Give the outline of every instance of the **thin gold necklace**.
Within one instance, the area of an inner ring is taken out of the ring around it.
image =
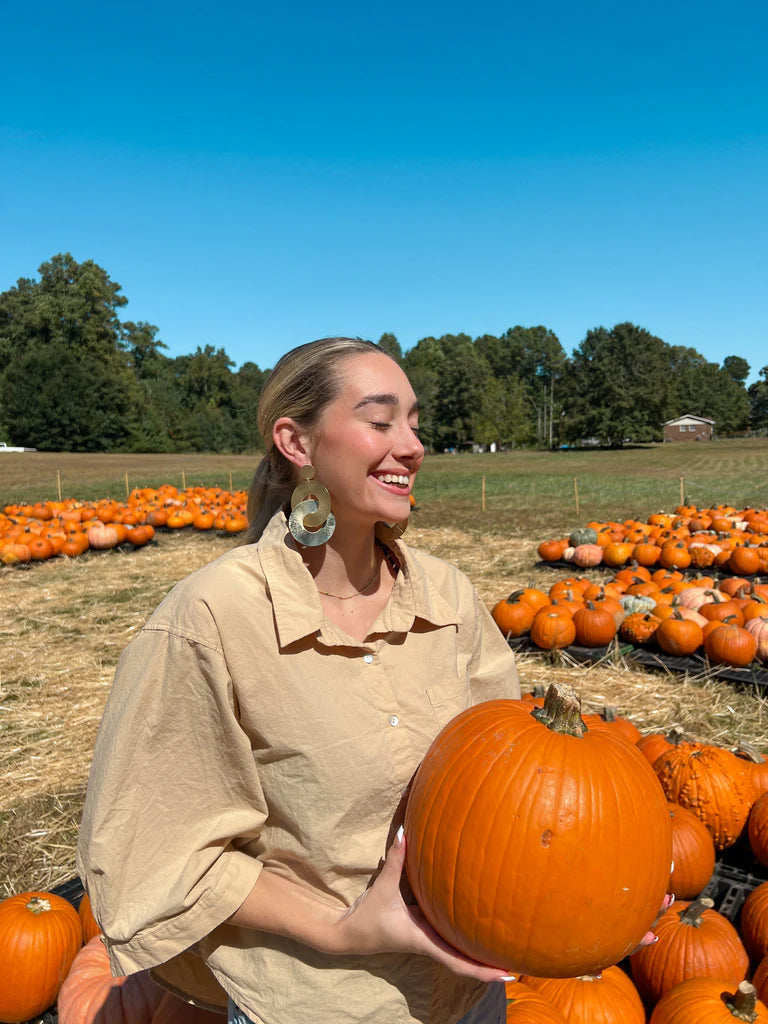
[[[380,573],[381,562],[377,560],[377,566],[372,576],[363,587],[349,595],[343,596],[322,590],[318,587],[318,592],[323,595],[331,597],[335,599],[343,601],[351,599],[362,594],[370,588]],[[377,546],[377,554],[379,550]]]

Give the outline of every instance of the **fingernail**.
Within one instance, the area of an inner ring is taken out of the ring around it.
[[[675,898],[676,898],[674,893],[672,893],[668,895],[670,896],[668,906],[667,908],[671,907],[675,902]]]
[[[514,975],[502,975],[498,980],[502,982],[513,982],[517,980],[517,977]]]
[[[651,944],[655,943],[659,941],[659,935],[655,935],[653,939]]]
[[[398,830],[396,834],[396,840],[398,844],[402,843],[404,836],[404,827],[405,826],[401,825]]]

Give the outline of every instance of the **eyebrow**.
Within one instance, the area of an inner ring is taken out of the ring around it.
[[[394,393],[380,393],[366,396],[356,404],[355,409],[358,409],[370,404],[376,404],[387,405],[395,407],[399,406],[399,398]],[[418,412],[420,407],[417,400],[409,411],[409,415]]]

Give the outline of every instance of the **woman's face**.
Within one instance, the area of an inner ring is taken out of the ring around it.
[[[374,353],[346,357],[340,364],[341,388],[339,397],[326,407],[310,442],[311,458],[317,477],[330,491],[333,512],[338,522],[369,526],[378,521],[393,522],[406,519],[410,511],[409,497],[415,475],[423,460],[424,450],[418,436],[418,409],[416,397],[406,375],[391,358]]]

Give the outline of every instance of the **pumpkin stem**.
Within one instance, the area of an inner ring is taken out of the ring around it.
[[[756,1010],[757,992],[754,986],[747,981],[742,981],[733,995],[725,994],[724,1002],[733,1017],[751,1024],[757,1020],[758,1014]]]
[[[752,745],[746,742],[740,742],[732,751],[738,756],[742,756],[744,759],[757,764],[762,764],[765,759],[761,753]]]
[[[516,603],[524,593],[524,590],[518,588],[518,590],[511,592],[506,599],[506,603]]]
[[[683,741],[684,733],[682,729],[677,726],[673,726],[670,730],[666,737],[667,740],[671,745],[676,746],[680,745]]]
[[[51,911],[52,908],[49,900],[38,896],[34,896],[26,903],[25,908],[32,913],[38,915],[45,912]]]
[[[714,908],[714,902],[711,898],[705,897],[701,897],[694,900],[686,907],[679,912],[678,916],[682,924],[699,928],[701,924],[703,911]]]
[[[531,713],[536,720],[547,726],[551,731],[581,738],[588,729],[581,716],[581,700],[575,689],[563,683],[552,683],[547,690],[543,707],[534,709]]]

